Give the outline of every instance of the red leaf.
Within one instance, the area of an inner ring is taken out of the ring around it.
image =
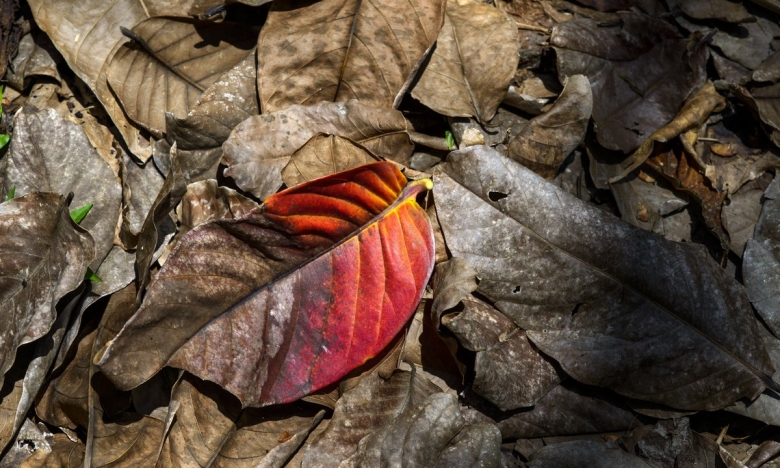
[[[404,187],[405,178],[392,163],[379,162],[318,179],[270,197],[261,208],[238,220],[223,220],[199,226],[184,236],[150,287],[145,302],[104,353],[99,365],[105,374],[121,388],[133,388],[167,365],[184,369],[204,379],[214,381],[238,396],[245,407],[290,402],[330,384],[379,353],[412,316],[435,262],[431,224],[415,197],[430,188],[430,181],[417,181]]]

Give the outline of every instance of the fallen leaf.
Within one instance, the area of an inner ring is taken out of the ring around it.
[[[185,233],[197,226],[213,220],[238,218],[259,207],[260,205],[229,188],[218,185],[216,180],[207,180],[189,184],[177,210],[180,226],[179,233]]]
[[[117,223],[120,214],[121,188],[110,167],[98,154],[78,125],[63,119],[54,109],[40,110],[27,105],[16,117],[14,134],[8,155],[3,160],[3,167],[0,177],[2,181],[2,192],[6,193],[14,186],[16,196],[34,192],[55,192],[65,196],[72,192],[71,210],[90,203],[94,206],[79,225],[90,233],[95,243],[96,253],[90,264],[91,270],[96,271],[112,247]]]
[[[610,184],[616,182],[623,178],[646,161],[652,154],[656,142],[666,143],[685,132],[698,129],[704,124],[711,113],[724,111],[727,102],[715,89],[714,85],[708,81],[697,93],[687,100],[680,111],[670,122],[654,132],[627,158],[620,173],[609,180]]]
[[[138,128],[132,125],[125,116],[116,98],[108,87],[106,75],[109,61],[115,52],[128,39],[120,32],[120,27],[130,28],[147,18],[142,2],[135,0],[120,0],[108,3],[101,0],[91,0],[87,1],[31,0],[29,4],[37,24],[49,37],[72,69],[94,92],[115,124],[132,154],[143,162],[151,156],[151,147],[147,138],[141,135]]]
[[[34,453],[20,465],[20,468],[43,468],[55,466],[64,467],[75,467],[83,465],[84,448],[83,444],[70,440],[66,434],[59,433],[53,435],[52,446],[50,451],[42,450],[38,450]]]
[[[28,33],[21,38],[16,56],[12,62],[12,67],[5,76],[8,83],[20,90],[26,89],[32,77],[48,77],[60,82],[60,76],[51,53],[54,49],[53,45],[49,39],[38,31],[34,33]]]
[[[715,20],[733,23],[738,23],[755,22],[755,17],[751,15],[742,3],[734,2],[727,0],[669,0],[667,3],[671,9],[678,9],[691,18],[701,20]]]
[[[757,67],[753,71],[751,76],[754,81],[759,82],[776,82],[780,81],[780,57],[780,52],[775,51],[768,57]]]
[[[354,454],[361,440],[389,423],[408,408],[417,406],[427,397],[439,391],[437,387],[426,379],[413,372],[397,371],[386,381],[373,372],[362,379],[358,385],[344,394],[338,401],[332,417],[326,429],[315,437],[307,444],[302,464],[307,467],[334,468]]]
[[[772,139],[776,146],[780,146],[780,82],[769,86],[757,87],[751,88],[752,97],[755,102],[760,118],[772,131]]]
[[[345,103],[324,103],[308,106],[293,105],[283,110],[251,117],[237,126],[223,146],[224,154],[223,162],[228,166],[224,174],[234,179],[239,187],[262,200],[276,192],[282,185],[281,171],[288,163],[292,154],[318,133],[332,134],[347,138],[363,146],[377,156],[405,164],[409,163],[413,148],[407,132],[407,123],[402,113],[394,110],[371,107],[359,101],[352,100]],[[266,135],[261,139],[256,136]]]
[[[762,177],[745,184],[740,190],[729,197],[729,202],[724,204],[722,211],[723,227],[729,236],[729,249],[742,258],[746,244],[753,236],[754,230],[762,209],[761,201],[764,191],[772,180],[771,174],[765,173]]]
[[[780,184],[777,175],[764,194],[765,199],[753,238],[748,240],[743,259],[743,270],[744,280],[748,295],[752,303],[765,322],[775,335],[780,335]]]
[[[588,78],[582,75],[573,75],[568,78],[562,92],[551,108],[541,115],[533,118],[508,145],[507,156],[524,165],[547,179],[551,181],[566,158],[582,141],[587,130],[593,105],[593,98]]]
[[[156,138],[161,138],[166,127],[165,116],[166,110],[183,119],[193,107],[199,96],[222,75],[244,59],[254,46],[255,34],[243,25],[226,22],[219,23],[179,18],[150,18],[132,26],[132,32],[124,32],[132,37],[133,41],[118,48],[110,61],[107,72],[108,83],[130,119],[147,130]]]
[[[768,385],[776,387],[769,377],[774,372],[763,344],[754,340],[758,330],[742,286],[715,264],[702,249],[694,245],[673,243],[628,224],[557,189],[518,164],[483,146],[449,154],[449,163],[434,172],[438,214],[450,252],[469,261],[481,279],[478,291],[495,301],[497,307],[523,329],[540,350],[560,363],[565,372],[583,383],[606,386],[623,395],[683,409],[716,409],[730,404],[742,397],[755,397]],[[695,286],[678,282],[680,275],[695,275]]]
[[[637,13],[619,12],[620,26],[599,27],[596,21],[588,19],[575,19],[555,26],[550,41],[556,50],[558,71],[561,81],[567,76],[582,74],[590,79],[593,95],[593,115],[599,143],[609,149],[621,150],[626,153],[633,151],[654,131],[671,120],[690,93],[703,83],[707,50],[702,44],[682,39],[677,30],[665,21]]]
[[[97,417],[94,432],[94,444],[91,451],[90,466],[97,468],[109,466],[122,466],[144,468],[153,468],[156,464],[159,444],[162,439],[163,427],[163,421],[147,416],[127,412],[111,422],[103,422],[101,417]],[[85,456],[89,457],[90,451]]]
[[[292,187],[301,183],[373,162],[378,160],[370,151],[360,145],[349,140],[335,135],[317,134],[291,156],[290,160],[281,172],[282,180],[287,187]]]
[[[411,92],[413,97],[438,113],[448,116],[473,116],[483,123],[490,121],[504,97],[517,68],[519,44],[517,26],[506,14],[490,5],[484,3],[447,1],[443,24],[430,59]]]
[[[143,305],[100,359],[101,370],[121,388],[134,388],[168,365],[181,368],[205,380],[215,381],[239,398],[244,406],[259,406],[292,401],[332,383],[379,352],[398,333],[416,307],[433,266],[433,242],[430,223],[414,198],[430,183],[421,181],[409,185],[402,193],[404,177],[393,164],[382,161],[297,186],[268,199],[262,208],[238,220],[217,221],[199,226],[183,237],[153,282]],[[358,266],[362,270],[358,279],[353,273]],[[354,301],[341,302],[347,297],[354,297]],[[374,287],[386,281],[386,288]],[[328,223],[317,221],[317,215]]]
[[[610,446],[604,443],[598,443],[590,441],[579,441],[575,440],[546,446],[531,455],[528,465],[529,468],[583,468],[597,466],[608,466],[612,468],[650,468],[655,466],[641,459],[622,450],[614,444]]]
[[[421,64],[436,40],[442,25],[444,14],[444,2],[433,0],[400,3],[384,0],[365,2],[358,0],[327,0],[305,5],[292,1],[274,2],[258,41],[258,87],[262,111],[266,113],[280,111],[298,104],[314,105],[321,101],[341,102],[357,99],[369,106],[386,108],[397,107]]]
[[[88,264],[94,257],[94,242],[86,231],[74,224],[70,218],[66,199],[58,194],[48,193],[32,193],[0,204],[0,240],[16,254],[4,257],[0,265],[0,276],[4,277],[0,291],[1,302],[6,313],[0,329],[4,337],[0,353],[0,376],[12,366],[17,347],[41,338],[49,331],[57,315],[55,307],[60,299],[82,283]]]
[[[128,249],[136,247],[137,241],[145,219],[150,210],[152,205],[164,182],[164,178],[152,164],[141,166],[135,163],[129,155],[123,155],[122,168],[122,185],[123,193],[121,223],[118,235],[119,244]]]

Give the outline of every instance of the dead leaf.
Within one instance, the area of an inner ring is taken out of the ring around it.
[[[597,21],[586,19],[575,19],[555,26],[550,41],[556,50],[558,71],[561,81],[567,76],[582,74],[588,77],[591,83],[594,103],[593,115],[599,143],[609,149],[621,150],[626,153],[633,151],[654,131],[671,120],[678,112],[683,102],[693,90],[703,84],[707,51],[703,44],[682,39],[677,30],[665,21],[636,13],[619,12],[620,25],[599,28]]]
[[[748,295],[752,303],[765,322],[775,335],[780,335],[780,183],[777,175],[764,194],[765,199],[759,220],[756,226],[754,236],[747,243],[743,259],[743,270],[744,280]]]
[[[367,149],[351,140],[334,135],[320,134],[314,136],[303,146],[292,155],[290,160],[281,172],[282,180],[287,187],[291,187],[307,181],[377,161],[376,157]]]
[[[780,81],[780,55],[780,51],[775,51],[768,57],[757,67],[753,71],[751,76],[754,81],[759,82],[776,82]]]
[[[27,106],[16,116],[14,133],[8,155],[3,159],[2,182],[2,193],[7,194],[14,186],[16,196],[34,192],[55,192],[65,196],[73,192],[72,209],[92,203],[91,210],[79,225],[88,231],[95,243],[96,251],[89,268],[96,271],[113,245],[116,227],[120,212],[121,188],[110,167],[98,154],[78,125],[62,119],[53,108],[40,111],[31,106]]]
[[[155,466],[159,446],[163,431],[163,422],[155,418],[133,413],[123,413],[121,417],[111,422],[104,422],[99,416],[96,421],[94,439],[94,444],[91,451],[90,466],[97,468],[109,466],[125,467],[151,468]],[[90,456],[89,451],[86,456]]]
[[[665,143],[688,131],[695,130],[703,125],[712,112],[722,112],[726,106],[726,100],[716,91],[712,82],[708,81],[697,93],[687,100],[680,111],[670,122],[651,134],[623,164],[623,170],[616,176],[609,179],[609,183],[615,183],[623,178],[646,161],[652,153],[656,142]]]
[[[301,185],[269,198],[262,208],[243,218],[203,224],[184,236],[154,280],[143,305],[104,354],[99,366],[121,388],[134,388],[151,377],[166,364],[218,383],[238,397],[246,407],[293,401],[335,381],[382,350],[407,322],[419,301],[433,266],[433,242],[430,223],[414,198],[431,182],[414,182],[401,194],[405,178],[392,163],[371,164]],[[359,293],[354,302],[340,302],[340,298]],[[338,245],[312,258],[313,254],[343,239]],[[326,320],[325,312],[343,320]],[[315,214],[332,221],[320,224]],[[360,266],[359,279],[350,273]],[[298,362],[313,362],[313,366],[300,366]],[[386,280],[387,288],[374,287]],[[354,322],[349,318],[360,312]]]
[[[742,258],[746,244],[753,236],[754,230],[762,209],[761,201],[764,191],[772,180],[772,175],[766,172],[763,176],[744,185],[740,190],[729,197],[729,203],[724,203],[722,210],[723,229],[729,234],[729,249]]]
[[[151,155],[150,143],[126,118],[118,102],[109,88],[106,76],[109,60],[120,46],[127,41],[120,31],[120,27],[130,28],[147,18],[142,2],[135,0],[123,0],[107,3],[102,0],[91,0],[87,1],[33,0],[28,2],[38,25],[47,34],[73,70],[94,92],[116,125],[132,154],[142,161],[146,161]]]
[[[734,2],[727,0],[669,0],[667,3],[671,9],[679,9],[688,16],[694,19],[703,20],[715,20],[733,23],[737,23],[756,22],[755,17],[751,15],[742,3]]]
[[[169,112],[183,119],[194,106],[199,96],[222,75],[244,59],[254,46],[256,34],[242,25],[226,22],[219,23],[179,18],[151,18],[134,25],[129,35],[134,39],[131,43],[122,45],[111,58],[107,73],[108,82],[129,118],[147,130],[156,138],[161,138],[166,127],[165,112]]]
[[[318,133],[332,134],[347,138],[363,146],[377,156],[408,165],[413,148],[407,132],[407,122],[399,111],[371,107],[359,101],[352,100],[345,103],[324,103],[308,106],[295,105],[280,111],[267,113],[249,118],[237,126],[223,146],[224,154],[223,162],[228,165],[224,175],[233,178],[241,189],[249,192],[262,200],[276,192],[282,185],[281,171],[288,163],[292,154]],[[261,140],[257,135],[266,135]]]
[[[83,444],[71,441],[65,434],[59,433],[53,436],[51,451],[38,450],[21,464],[19,468],[44,468],[57,466],[60,467],[76,467],[81,466],[83,462],[84,450]]]
[[[179,233],[183,234],[195,227],[210,221],[222,219],[230,219],[242,217],[261,205],[243,196],[230,188],[219,186],[216,180],[207,180],[189,184],[177,210],[180,223]]]
[[[483,124],[491,120],[504,97],[517,68],[519,44],[517,26],[506,14],[490,5],[482,3],[449,1],[446,7],[444,22],[431,57],[411,92],[412,96],[428,107],[446,116],[476,117]]]
[[[32,32],[23,36],[19,42],[17,54],[12,63],[12,67],[5,76],[9,84],[23,91],[30,83],[30,79],[34,77],[48,77],[60,82],[60,76],[55,62],[52,57],[53,45],[48,37],[38,32]]]
[[[532,119],[508,145],[507,156],[524,165],[547,179],[551,181],[566,158],[582,141],[587,130],[593,105],[593,98],[590,84],[586,76],[574,75],[568,78],[563,90],[559,97],[548,111]]]
[[[0,376],[12,366],[17,346],[37,340],[48,332],[56,317],[55,307],[60,299],[82,283],[88,264],[94,257],[94,242],[88,233],[73,223],[67,209],[67,200],[62,196],[51,193],[33,193],[0,204],[0,240],[16,253],[12,256],[6,256],[0,267],[0,275],[4,278],[0,294],[3,306],[8,313],[3,314],[4,322],[0,327],[4,336],[3,345],[0,349]]]
[[[684,409],[721,408],[744,396],[755,397],[768,385],[776,386],[768,376],[774,373],[763,345],[752,339],[758,330],[743,289],[696,245],[673,243],[628,224],[557,189],[518,164],[485,147],[476,147],[450,154],[446,167],[435,171],[437,209],[449,251],[470,261],[481,279],[478,291],[495,301],[497,307],[527,331],[528,337],[542,352],[558,361],[567,373],[583,383],[606,386],[624,395]],[[677,279],[681,275],[695,275],[697,286],[682,285]]]
[[[561,468],[565,467],[576,468],[583,468],[597,466],[608,466],[612,468],[649,468],[656,466],[624,451],[613,444],[609,445],[590,441],[579,441],[575,440],[546,446],[532,454],[528,464],[529,468]]]
[[[321,101],[342,102],[357,99],[368,106],[386,108],[397,107],[419,67],[436,40],[443,23],[444,2],[433,0],[400,3],[384,0],[365,2],[358,0],[325,0],[304,6],[294,1],[274,2],[258,41],[258,87],[262,111],[266,113],[280,111],[294,105],[314,105]]]

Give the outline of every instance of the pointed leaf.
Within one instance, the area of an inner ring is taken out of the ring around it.
[[[444,2],[437,0],[423,0],[412,2],[396,2],[392,0],[325,0],[302,6],[298,1],[275,1],[258,41],[258,86],[262,110],[266,113],[284,109],[295,104],[315,104],[321,101],[343,102],[352,99],[357,99],[371,106],[388,108],[397,106],[428,51],[435,42],[443,21]]]
[[[127,115],[157,138],[161,138],[165,128],[165,110],[180,118],[184,118],[202,93],[222,75],[244,59],[254,46],[256,34],[243,25],[226,22],[219,23],[178,18],[150,18],[134,26],[129,34],[135,42],[121,46],[111,60],[107,76],[110,87],[115,93]]]
[[[307,181],[376,161],[377,159],[370,151],[348,139],[333,135],[318,134],[292,155],[288,163],[280,173],[286,186],[291,187]]]
[[[451,153],[448,164],[435,172],[437,212],[451,254],[467,259],[481,279],[478,291],[495,301],[498,308],[524,329],[541,351],[557,360],[568,374],[584,383],[609,387],[624,395],[683,409],[718,409],[744,397],[755,398],[768,385],[777,387],[770,378],[774,371],[765,348],[756,340],[757,324],[742,286],[710,259],[702,247],[671,242],[629,224],[558,189],[521,166],[484,146]]]
[[[444,22],[431,58],[412,90],[412,96],[428,107],[446,116],[476,117],[480,122],[488,122],[494,115],[506,92],[517,69],[519,44],[517,27],[507,14],[485,3],[448,1]]]
[[[419,301],[433,266],[433,241],[430,223],[414,197],[426,188],[425,180],[404,187],[404,177],[393,164],[381,161],[303,184],[269,198],[263,206],[243,218],[203,224],[184,236],[155,279],[142,306],[102,356],[99,366],[121,388],[132,388],[149,379],[165,365],[184,369],[204,379],[214,381],[236,395],[246,407],[293,401],[335,381],[382,350],[409,319]]]

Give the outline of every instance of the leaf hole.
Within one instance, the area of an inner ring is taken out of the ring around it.
[[[515,286],[515,287],[512,292],[515,293],[515,294],[520,292],[521,288],[521,287],[522,286],[519,285]]]
[[[508,197],[508,195],[502,192],[496,191],[488,191],[488,196],[491,201],[496,202],[500,200]]]

